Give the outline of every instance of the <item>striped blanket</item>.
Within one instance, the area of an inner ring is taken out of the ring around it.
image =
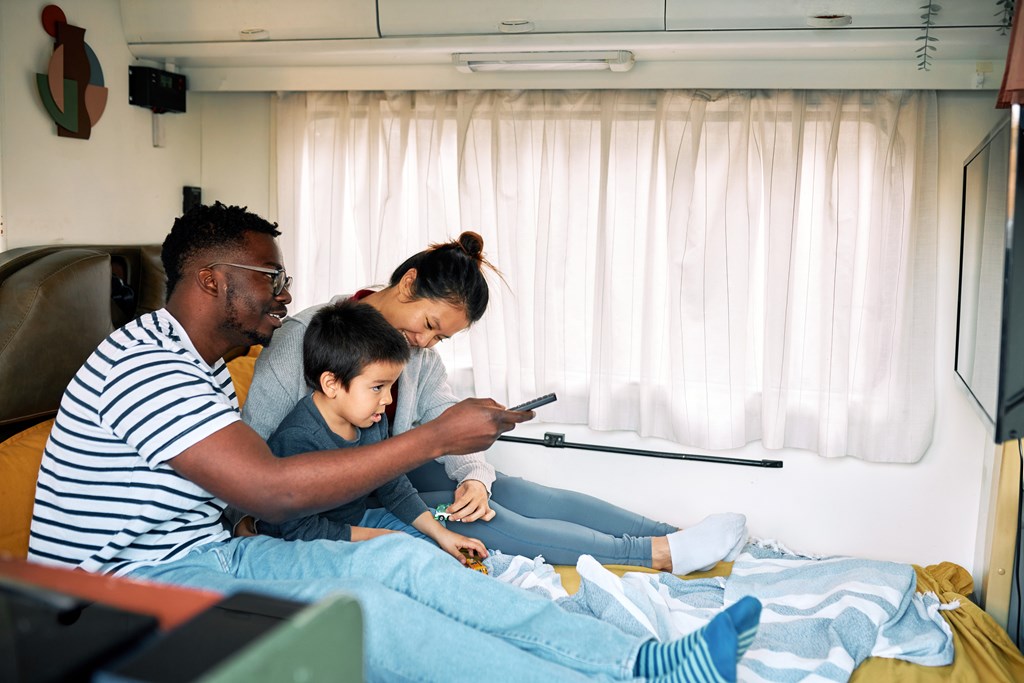
[[[750,544],[734,565],[723,594],[726,607],[747,594],[761,599],[763,608],[760,627],[751,649],[740,663],[738,674],[741,681],[787,681],[810,680],[847,681],[855,667],[869,656],[895,658],[927,666],[947,665],[953,662],[952,631],[938,612],[960,606],[958,602],[943,606],[933,593],[916,593],[916,574],[910,565],[845,557],[808,558]]]
[[[763,606],[760,628],[751,648],[739,664],[739,680],[754,683],[765,681],[847,681],[857,665],[869,656],[896,658],[928,666],[951,664],[953,657],[952,633],[939,611],[958,607],[958,602],[942,606],[935,594],[916,594],[916,574],[909,565],[844,557],[809,558],[770,543],[749,543],[733,566],[730,577],[682,580],[670,574],[626,573],[620,578],[586,555],[576,564],[581,581],[577,594],[567,596],[554,572],[539,559],[498,557],[492,575],[556,599],[564,609],[595,616],[639,636],[674,639],[706,624],[717,612],[748,594],[759,598]]]

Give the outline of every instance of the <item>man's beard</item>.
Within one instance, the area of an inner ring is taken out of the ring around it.
[[[228,316],[224,324],[224,328],[240,334],[245,338],[253,345],[261,345],[266,346],[270,342],[272,333],[262,334],[259,330],[246,328],[241,322],[238,317],[238,298],[235,294],[233,289],[228,289],[226,302],[227,306]],[[269,309],[262,311],[264,315],[269,313]]]

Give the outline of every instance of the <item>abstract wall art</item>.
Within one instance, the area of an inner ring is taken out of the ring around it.
[[[83,139],[89,139],[92,129],[102,116],[107,102],[108,90],[104,85],[103,73],[96,55],[84,39],[85,29],[69,24],[63,11],[57,5],[47,5],[42,12],[41,17],[43,28],[55,40],[54,49],[45,74],[36,73],[36,83],[44,107],[56,124],[59,136]]]

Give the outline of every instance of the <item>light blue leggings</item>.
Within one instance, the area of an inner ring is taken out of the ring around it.
[[[633,680],[633,668],[642,640],[594,617],[569,613],[552,601],[465,568],[435,546],[402,534],[392,534],[359,543],[332,541],[290,542],[261,535],[202,546],[178,560],[134,570],[129,577],[208,589],[228,594],[247,591],[303,601],[314,601],[334,592],[350,593],[358,599],[363,613],[366,680],[393,683],[412,681],[447,683],[467,678],[543,683]]]
[[[572,491],[544,486],[516,477],[510,477],[499,472],[493,485],[490,505],[497,515],[490,522],[450,523],[448,528],[482,541],[487,548],[529,557],[542,555],[548,563],[575,565],[580,555],[589,554],[603,564],[625,564],[650,567],[652,563],[651,536],[663,536],[679,529],[673,526],[651,520],[591,496]],[[456,483],[448,478],[442,465],[432,461],[408,473],[408,477],[429,507],[452,502]]]

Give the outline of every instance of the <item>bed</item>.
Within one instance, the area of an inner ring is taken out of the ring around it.
[[[163,305],[164,284],[158,245],[57,245],[14,249],[0,254],[0,400],[0,553],[21,559],[26,556],[35,480],[43,447],[66,384],[97,343],[116,326]],[[954,656],[951,666],[928,666],[871,656],[854,668],[852,681],[1024,681],[1024,658],[1004,631],[987,613],[971,601],[974,589],[970,573],[953,563],[935,565],[911,567],[917,591],[933,593],[940,604],[959,606],[941,611],[941,618],[951,627]],[[228,362],[240,401],[244,401],[258,349],[244,350]],[[711,571],[690,575],[679,585],[698,586],[701,579],[715,579],[721,584],[738,583],[732,563],[721,563]],[[555,567],[560,586],[576,600],[589,579],[575,567]],[[600,570],[633,581],[653,572],[636,567],[610,566]]]

